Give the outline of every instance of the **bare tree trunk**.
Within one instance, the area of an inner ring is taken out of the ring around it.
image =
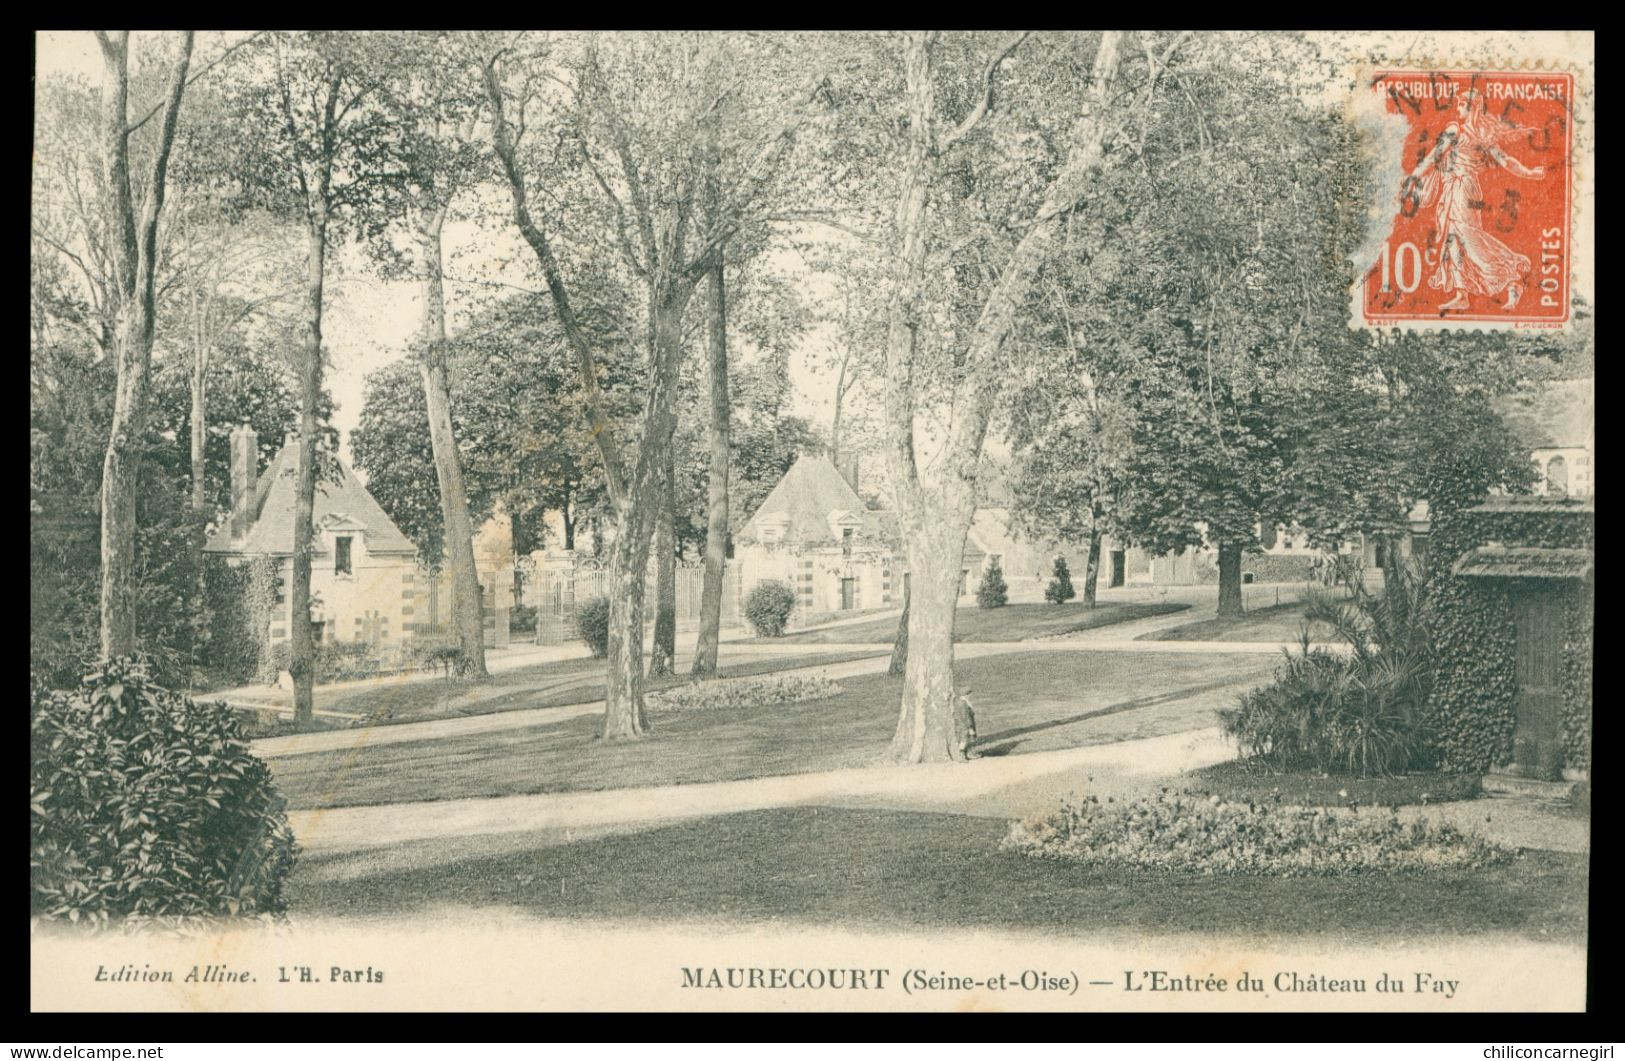
[[[643,697],[642,646],[644,623],[644,592],[652,519],[633,511],[618,521],[616,538],[610,550],[610,610],[607,649],[606,706],[600,734],[602,740],[635,739],[649,731]]]
[[[1218,547],[1218,605],[1217,614],[1222,617],[1243,615],[1244,609],[1241,581],[1242,544],[1238,542],[1221,542]]]
[[[910,620],[911,586],[905,582],[903,610],[901,614],[888,667],[888,675],[901,675],[905,673],[908,656],[908,629]]]
[[[654,547],[656,551],[656,587],[657,599],[653,640],[649,670],[650,678],[675,674],[676,593],[675,520],[675,475],[672,447],[667,444],[660,459],[659,506]]]
[[[572,484],[567,481],[564,485],[564,500],[561,515],[564,537],[563,547],[567,551],[573,551],[575,547],[576,520],[574,514]]]
[[[460,455],[453,428],[446,347],[441,235],[446,209],[443,205],[426,212],[416,232],[421,253],[423,314],[419,370],[423,385],[444,526],[444,563],[452,574],[454,629],[462,655],[462,666],[469,675],[483,678],[487,673],[483,635],[482,598],[472,541],[473,534]]]
[[[304,309],[304,342],[299,356],[298,375],[300,400],[299,445],[295,485],[296,495],[290,602],[290,674],[294,688],[295,722],[306,726],[313,721],[314,666],[312,628],[310,616],[315,479],[319,425],[318,410],[322,370],[322,320],[327,218],[324,205],[318,205],[312,212],[307,228],[307,270]]]
[[[731,411],[728,381],[728,358],[726,334],[726,303],[723,260],[720,253],[710,275],[709,310],[709,365],[710,417],[708,437],[710,454],[708,481],[708,516],[699,632],[692,674],[713,675],[717,668],[729,518],[730,424]]]
[[[645,432],[624,501],[619,507],[616,538],[611,550],[611,600],[605,717],[600,736],[606,740],[641,737],[648,729],[643,694],[642,658],[645,583],[651,542],[657,518],[665,452],[669,449],[676,418],[675,407],[683,312],[693,286],[684,285],[678,290],[659,291],[651,301],[650,369],[652,377],[645,407]]]
[[[1092,529],[1089,536],[1088,550],[1084,580],[1084,604],[1090,608],[1095,607],[1097,598],[1097,588],[1100,564],[1102,534],[1098,529]]]
[[[117,382],[112,428],[104,459],[101,490],[101,593],[100,597],[101,653],[105,657],[130,653],[136,649],[134,602],[134,547],[136,532],[136,499],[146,421],[147,373],[150,362],[150,326],[143,328],[139,310],[132,306],[127,311],[115,336]],[[144,344],[141,334],[144,329],[147,334]]]
[[[116,385],[113,415],[101,480],[99,636],[102,657],[128,654],[136,649],[134,562],[138,481],[142,461],[155,316],[156,236],[164,199],[167,167],[193,42],[192,32],[184,33],[180,56],[170,74],[157,145],[139,217],[134,203],[129,168],[128,91],[128,30],[111,38],[101,30],[95,33],[105,59],[101,117],[108,240],[119,295],[114,338]]]
[[[938,523],[930,528],[920,527],[909,538],[910,597],[920,595],[919,608],[907,606],[907,654],[899,718],[890,751],[893,762],[912,763],[964,760],[962,736],[954,707],[953,630],[956,615],[964,532]]]
[[[190,374],[190,451],[191,503],[195,512],[202,512],[206,504],[206,453],[205,446],[207,427],[206,404],[206,378],[208,350],[200,334],[195,340],[192,370]]]

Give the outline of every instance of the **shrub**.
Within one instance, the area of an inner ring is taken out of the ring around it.
[[[602,658],[607,655],[610,611],[610,602],[607,596],[597,596],[582,601],[577,605],[575,622],[579,638],[588,645],[595,657]]]
[[[335,641],[322,641],[313,646],[314,681],[318,684],[369,678],[385,672],[384,662],[380,659],[378,646],[364,641],[341,642]],[[289,669],[291,660],[291,644],[285,640],[275,645],[270,654],[274,671],[278,674]]]
[[[510,611],[510,633],[532,633],[536,630],[537,610],[534,606],[517,605]]]
[[[795,596],[791,587],[782,581],[769,580],[758,582],[746,597],[743,608],[746,617],[759,637],[776,637],[782,635],[795,605]]]
[[[978,606],[984,609],[1003,607],[1008,603],[1008,589],[998,558],[991,558],[985,568],[976,595]]]
[[[1406,873],[1482,867],[1507,860],[1511,852],[1450,826],[1421,819],[1402,822],[1394,808],[1309,809],[1284,806],[1278,800],[1241,802],[1164,788],[1154,797],[1102,803],[1096,796],[1065,802],[1058,812],[1013,824],[1000,847],[1036,858],[1054,858],[1095,865],[1141,869],[1271,876],[1314,876]]]
[[[408,644],[407,659],[413,668],[461,674],[466,670],[461,645],[456,637],[448,635],[428,635],[413,638]]]
[[[1045,591],[1045,601],[1057,604],[1073,599],[1077,595],[1071,581],[1068,566],[1064,557],[1057,556],[1054,562],[1052,578]]]
[[[1246,756],[1260,758],[1282,769],[1310,766],[1329,772],[1387,774],[1429,765],[1432,758],[1430,735],[1423,719],[1432,674],[1431,645],[1416,597],[1414,579],[1396,564],[1379,599],[1357,588],[1355,597],[1341,601],[1319,593],[1312,595],[1305,609],[1306,622],[1324,622],[1353,650],[1346,657],[1310,647],[1307,624],[1300,636],[1299,655],[1289,653],[1270,684],[1242,695],[1236,708],[1220,711],[1221,726]]]
[[[650,708],[679,710],[736,708],[791,703],[824,698],[839,694],[843,688],[831,679],[819,676],[784,675],[700,680],[648,694],[646,700]]]
[[[113,919],[280,915],[285,909],[282,890],[297,850],[280,798],[265,764],[248,752],[235,713],[222,703],[198,702],[156,685],[145,661],[125,657],[100,666],[72,692],[49,692],[36,682],[32,695],[31,906],[34,916],[105,924]]]

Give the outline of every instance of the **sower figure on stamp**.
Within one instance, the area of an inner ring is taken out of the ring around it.
[[[955,715],[961,753],[968,759],[980,757],[980,753],[973,750],[973,745],[976,739],[976,722],[970,695],[972,690],[968,686],[957,694]]]
[[[1525,128],[1498,121],[1486,112],[1480,92],[1468,91],[1457,99],[1458,120],[1449,124],[1407,180],[1407,191],[1419,187],[1419,208],[1434,207],[1440,250],[1438,267],[1428,281],[1431,289],[1452,291],[1454,296],[1439,306],[1440,311],[1469,310],[1471,294],[1494,297],[1506,291],[1503,309],[1515,308],[1531,266],[1529,258],[1512,250],[1484,229],[1481,216],[1485,207],[1479,173],[1497,165],[1520,178],[1539,181],[1546,173],[1543,166],[1527,167],[1501,150],[1500,142],[1529,132]]]

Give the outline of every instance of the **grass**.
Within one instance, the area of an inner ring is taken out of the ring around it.
[[[1508,933],[1536,940],[1585,939],[1587,864],[1585,856],[1527,851],[1505,866],[1376,880],[1369,877],[1287,879],[1099,869],[998,851],[1007,823],[999,819],[881,810],[798,807],[733,814],[548,846],[543,838],[522,838],[499,854],[474,854],[466,840],[435,841],[414,852],[369,852],[302,862],[287,886],[291,909],[296,915],[397,916],[446,905],[516,908],[539,917],[714,923],[785,922],[894,930],[906,927],[943,930],[1016,929],[1083,935],[1193,932],[1270,938],[1304,935],[1385,942],[1440,934]]]
[[[1238,800],[1266,800],[1278,791],[1285,804],[1297,806],[1343,806],[1354,800],[1362,806],[1400,806],[1478,798],[1480,791],[1478,775],[1425,772],[1400,776],[1363,778],[1349,775],[1323,775],[1317,771],[1275,771],[1266,766],[1237,760],[1193,771],[1181,780],[1182,786]]]
[[[365,716],[374,724],[387,725],[536,708],[567,706],[597,701],[605,698],[604,659],[583,658],[537,665],[496,673],[478,680],[423,679],[316,693],[318,708]],[[873,657],[883,653],[859,650],[839,653],[806,653],[767,657],[744,657],[738,662],[719,665],[718,676],[745,676]],[[314,725],[301,730],[286,715],[253,722],[251,737],[275,736],[304,731],[349,728],[349,720],[318,716]],[[646,689],[653,691],[692,681],[687,673],[647,681]]]
[[[1187,609],[1190,605],[1179,603],[1122,603],[1100,603],[1092,609],[1081,603],[1053,604],[1013,604],[994,609],[983,609],[974,605],[958,607],[955,620],[955,642],[1009,642],[1061,635]],[[757,643],[816,644],[847,643],[894,643],[899,620],[893,615],[873,621],[786,634],[778,638],[755,638]]]
[[[1253,610],[1239,617],[1209,618],[1143,634],[1137,640],[1178,641],[1209,641],[1294,643],[1298,640],[1303,621],[1303,602],[1291,602]],[[1333,633],[1325,624],[1313,623],[1310,630],[1312,639],[1322,642],[1329,641]]]
[[[654,713],[652,735],[638,742],[605,744],[595,739],[600,717],[588,714],[522,728],[421,741],[362,746],[350,751],[306,754],[270,760],[277,782],[295,809],[731,780],[873,765],[885,755],[895,724],[902,679],[881,673],[842,678],[843,693],[830,698],[779,706]],[[961,661],[955,666],[961,685],[974,689],[981,753],[996,755],[1081,746],[1161,735],[1214,725],[1216,709],[1231,702],[1240,684],[1263,681],[1274,661],[1257,657],[1169,654],[1015,652]]]

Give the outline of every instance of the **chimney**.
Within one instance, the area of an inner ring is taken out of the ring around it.
[[[231,504],[230,533],[232,540],[239,541],[246,536],[252,517],[251,511],[257,475],[257,435],[253,428],[245,422],[232,430],[230,437]]]
[[[854,454],[840,466],[841,473],[854,492],[859,492],[859,458]]]

